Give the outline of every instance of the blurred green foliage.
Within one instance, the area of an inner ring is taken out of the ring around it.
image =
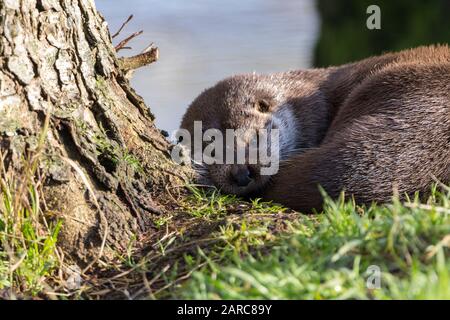
[[[314,60],[314,65],[320,67],[336,65],[361,59],[372,55],[414,47],[421,45],[441,43],[450,43],[450,0],[413,1],[407,0],[317,0],[318,9],[322,20],[322,26],[318,42],[315,49]],[[369,30],[366,26],[366,21],[370,15],[365,12],[370,5],[378,5],[381,10],[381,30]]]

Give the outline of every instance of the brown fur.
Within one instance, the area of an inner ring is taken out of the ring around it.
[[[450,49],[446,46],[432,46],[391,53],[338,67],[283,73],[269,76],[259,75],[236,76],[225,80],[201,95],[190,107],[183,120],[182,127],[187,129],[194,120],[200,120],[216,128],[265,127],[268,117],[273,116],[279,108],[290,107],[299,133],[295,143],[295,148],[286,155],[278,173],[271,179],[262,180],[251,188],[236,191],[222,178],[211,180],[226,191],[241,194],[262,190],[263,197],[303,211],[321,208],[322,200],[318,187],[322,186],[331,197],[337,197],[343,189],[361,203],[390,201],[394,191],[402,195],[417,192],[427,194],[435,178],[445,183],[450,182]],[[258,115],[251,106],[262,95],[272,102],[270,114]],[[225,172],[224,165],[215,167],[216,172]]]

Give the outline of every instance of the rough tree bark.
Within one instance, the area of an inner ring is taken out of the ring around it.
[[[170,146],[153,123],[154,117],[141,98],[131,88],[115,52],[106,23],[96,10],[92,0],[1,0],[0,5],[0,140],[9,170],[20,170],[20,158],[27,150],[34,147],[46,117],[50,117],[50,124],[46,136],[46,146],[41,166],[46,173],[45,194],[46,209],[65,219],[59,241],[72,256],[81,262],[89,263],[101,252],[105,258],[115,250],[126,247],[132,235],[138,235],[151,229],[152,217],[175,206],[170,186],[180,186],[190,175],[189,170],[171,163],[169,152]]]

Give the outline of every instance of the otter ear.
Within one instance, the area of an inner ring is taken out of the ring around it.
[[[271,106],[268,100],[264,99],[259,99],[255,104],[255,106],[260,112],[265,113],[269,112]]]

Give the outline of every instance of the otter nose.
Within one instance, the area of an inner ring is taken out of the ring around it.
[[[250,171],[248,167],[246,166],[234,166],[231,170],[231,176],[233,181],[240,187],[244,187],[248,185],[249,185],[252,180],[252,176]]]

